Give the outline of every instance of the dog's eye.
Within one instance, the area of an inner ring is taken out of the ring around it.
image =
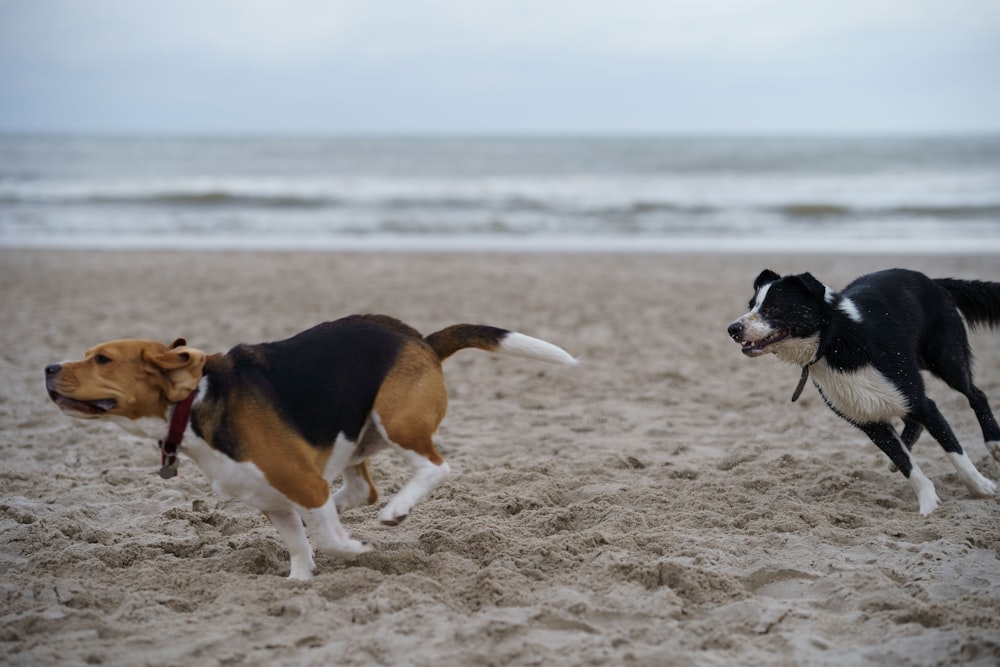
[[[99,365],[105,365],[111,363],[112,359],[107,356],[103,354],[99,354],[94,357],[95,362]]]

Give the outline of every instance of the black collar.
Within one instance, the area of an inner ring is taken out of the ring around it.
[[[808,379],[809,373],[809,368],[814,364],[819,361],[821,355],[817,354],[817,356],[810,362],[802,367],[801,375],[798,383],[792,395],[791,402],[796,402],[800,396]]]

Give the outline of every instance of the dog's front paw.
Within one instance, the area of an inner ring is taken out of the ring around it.
[[[296,567],[296,565],[293,561],[290,573],[288,577],[289,580],[302,581],[309,581],[313,576],[312,568],[306,568]]]
[[[288,579],[302,581],[308,581],[313,577],[314,563],[311,550],[307,550],[305,553],[295,554],[291,553],[290,572]]]
[[[920,490],[918,494],[919,509],[921,516],[927,516],[940,505],[940,500],[933,486],[929,485]]]

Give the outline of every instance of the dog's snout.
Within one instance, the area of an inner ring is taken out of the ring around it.
[[[55,391],[60,379],[59,375],[62,369],[62,364],[50,364],[45,367],[45,378],[44,383],[47,390],[51,392]]]
[[[729,325],[727,331],[731,338],[736,339],[742,334],[745,328],[743,323],[738,320]]]

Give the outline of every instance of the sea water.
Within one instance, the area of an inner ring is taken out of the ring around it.
[[[362,137],[320,138],[0,136],[0,245],[9,247],[128,248],[340,249],[721,251],[788,250],[963,252],[1000,252],[1000,136],[711,138],[707,137]]]

